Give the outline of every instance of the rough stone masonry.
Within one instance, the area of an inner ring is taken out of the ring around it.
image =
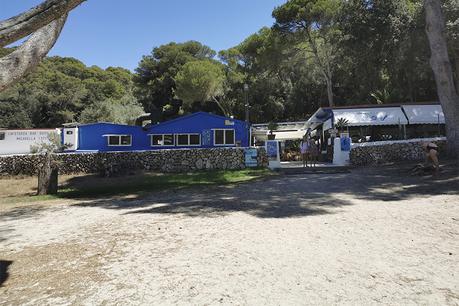
[[[380,145],[372,145],[355,147],[351,149],[350,158],[351,164],[356,166],[377,165],[390,162],[413,161],[421,161],[425,159],[425,154],[422,145],[425,141],[419,140],[415,141],[397,142]],[[438,144],[440,155],[441,158],[443,152],[446,152],[446,140],[439,140],[437,141],[428,141]]]
[[[203,170],[237,170],[245,168],[245,152],[243,148],[216,148],[212,149],[194,149],[172,150],[145,151],[139,152],[113,152],[79,153],[57,154],[53,157],[58,165],[60,174],[96,173],[115,172],[126,172],[139,170],[154,171],[165,173],[176,173]],[[15,155],[0,157],[0,175],[36,175],[40,166],[43,162],[43,156],[39,155]],[[257,160],[259,167],[266,167],[268,162],[264,148],[259,148]]]

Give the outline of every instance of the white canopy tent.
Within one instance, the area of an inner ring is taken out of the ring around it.
[[[445,117],[441,105],[402,105],[403,110],[408,118],[409,124],[445,124]]]
[[[349,126],[365,126],[388,125],[404,125],[408,124],[408,120],[400,107],[382,107],[380,108],[366,108],[344,109],[333,109],[334,119],[335,124],[341,119],[347,120]]]

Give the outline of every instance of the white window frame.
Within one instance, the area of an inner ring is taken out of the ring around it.
[[[201,134],[197,133],[181,133],[179,134],[175,134],[175,139],[176,137],[175,143],[177,147],[198,147],[202,145],[202,139]],[[186,145],[180,145],[178,141],[178,137],[180,136],[184,136],[184,135],[188,136],[188,144]],[[191,135],[195,135],[199,136],[199,144],[193,145],[190,144],[190,137]]]
[[[213,129],[214,134],[213,135],[213,142],[214,146],[222,146],[220,147],[227,146],[236,146],[236,133],[235,129]],[[227,130],[233,131],[233,143],[231,144],[226,144],[226,131],[229,131]],[[223,131],[223,140],[224,144],[216,144],[216,132],[218,131]]]
[[[132,142],[133,138],[132,135],[128,134],[111,134],[109,135],[104,135],[102,136],[107,137],[107,145],[110,147],[132,147]],[[117,145],[111,145],[110,142],[110,137],[118,137],[119,141],[119,144]],[[130,141],[130,144],[121,144],[121,137],[129,137]]]
[[[150,143],[151,147],[174,147],[176,142],[175,135],[171,133],[172,134],[150,134]],[[155,136],[162,136],[162,140],[163,144],[159,145],[154,145],[153,142],[153,137]],[[173,144],[169,145],[164,144],[164,137],[167,136],[172,136],[172,138]]]

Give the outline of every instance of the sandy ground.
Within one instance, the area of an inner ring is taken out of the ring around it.
[[[0,305],[111,305],[115,304],[186,305],[326,305],[335,304],[368,305],[376,304],[407,305],[459,305],[459,182],[455,176],[441,177],[433,183],[428,178],[408,177],[395,168],[385,172],[374,169],[354,171],[350,174],[285,176],[241,185],[158,193],[142,199],[114,199],[80,202],[54,202],[23,206],[4,207],[0,213],[0,259],[7,274],[0,290]]]

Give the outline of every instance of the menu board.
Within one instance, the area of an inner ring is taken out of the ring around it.
[[[258,158],[258,153],[257,149],[250,148],[246,148],[248,149],[245,149],[245,163],[246,167],[257,167],[258,165],[257,156]]]

